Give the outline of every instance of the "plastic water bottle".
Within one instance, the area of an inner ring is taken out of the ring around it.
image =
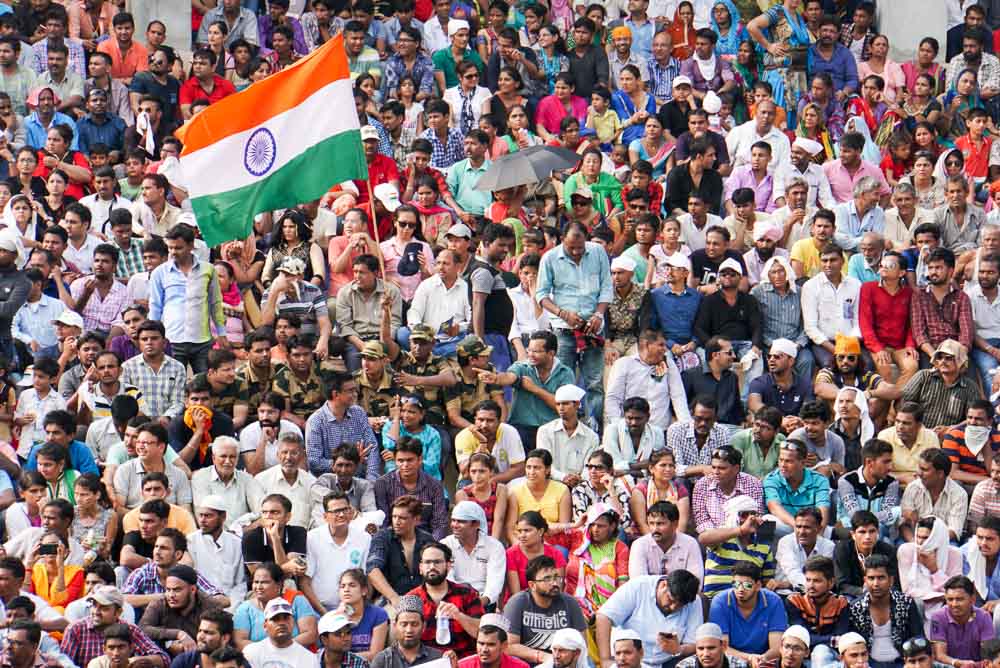
[[[450,623],[449,618],[439,613],[437,617],[437,622],[435,640],[438,645],[443,646],[450,644],[451,640]]]

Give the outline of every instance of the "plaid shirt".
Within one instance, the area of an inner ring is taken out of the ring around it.
[[[456,619],[450,619],[451,641],[448,645],[441,645],[436,642],[437,612],[438,602],[432,599],[425,585],[420,585],[407,593],[418,596],[423,602],[423,616],[426,622],[421,640],[426,645],[443,651],[452,650],[461,658],[476,653],[476,639],[468,634]],[[447,580],[448,590],[441,601],[452,603],[465,614],[477,618],[481,617],[485,612],[477,591],[467,585]]]
[[[103,629],[95,628],[90,618],[86,618],[70,625],[64,633],[60,649],[78,666],[87,666],[92,659],[103,655]],[[137,626],[118,620],[130,629],[133,649],[133,656],[160,656],[166,665],[170,665],[170,657],[161,649]]]
[[[980,89],[989,88],[1000,88],[1000,59],[993,54],[983,52],[981,58],[977,79]],[[964,54],[957,54],[948,64],[947,71],[946,88],[950,90],[955,84],[961,72],[969,67],[966,63]]]
[[[165,590],[157,575],[157,567],[154,561],[150,561],[130,574],[121,590],[124,595],[145,595],[165,593]],[[218,596],[224,593],[198,573],[197,588],[207,596]]]
[[[416,137],[415,129],[401,126],[399,140],[391,140],[392,146],[392,152],[391,156],[396,163],[398,168],[401,173],[408,167],[407,158],[410,152],[411,145]],[[405,184],[405,180],[400,181]]]
[[[930,290],[930,285],[922,289],[914,290],[911,301],[911,328],[916,346],[919,348],[928,343],[935,347],[948,338],[953,339],[965,346],[966,350],[971,350],[975,333],[975,326],[971,301],[967,293],[952,286],[940,304]]]
[[[464,137],[458,129],[449,128],[446,145],[442,143],[433,128],[428,128],[419,136],[430,141],[433,148],[431,160],[431,166],[439,169],[449,167],[453,164],[465,158],[464,143]]]
[[[730,444],[729,432],[718,424],[714,424],[703,447],[699,450],[694,432],[693,421],[688,420],[671,424],[667,431],[667,447],[673,451],[676,459],[678,476],[684,476],[688,466],[707,465],[711,464],[711,455],[716,449]]]
[[[68,50],[68,59],[67,68],[84,79],[87,79],[86,55],[81,42],[68,36],[62,39]],[[43,39],[32,46],[33,54],[32,68],[37,74],[42,74],[48,71],[48,39]]]
[[[450,533],[447,504],[441,483],[433,478],[421,469],[418,474],[417,484],[415,490],[406,490],[397,471],[385,475],[377,479],[374,484],[374,492],[377,508],[385,512],[385,520],[382,526],[391,526],[391,509],[393,501],[403,495],[414,496],[422,502],[422,517],[418,527],[433,534],[435,540],[440,540]]]
[[[852,22],[842,25],[840,35],[840,43],[849,49],[854,41],[853,32],[855,24]],[[860,62],[868,61],[871,53],[871,44],[876,35],[870,28],[864,36],[863,41]]]
[[[134,275],[145,271],[142,255],[143,241],[140,237],[131,237],[128,250],[123,250],[118,245],[119,257],[116,270],[116,278],[127,279]]]
[[[389,57],[383,66],[383,94],[387,98],[393,95],[398,88],[400,79],[406,76],[410,76],[416,84],[418,93],[433,94],[435,89],[434,72],[434,64],[429,57],[418,52],[415,56],[415,61],[408,71],[402,57],[395,54]]]
[[[369,668],[369,663],[361,656],[352,652],[345,652],[342,657],[340,665],[340,668]],[[325,649],[320,649],[317,655],[318,666],[324,666],[324,655]]]
[[[111,287],[106,296],[102,299],[99,291],[95,286],[82,311],[85,329],[89,330],[110,331],[113,322],[117,320],[123,310],[129,303],[127,289],[123,283],[112,279]],[[73,281],[70,287],[70,292],[74,300],[79,301],[86,289],[86,281],[94,280],[94,276],[83,276]]]
[[[172,357],[165,357],[158,373],[153,370],[140,354],[127,360],[123,365],[123,373],[120,382],[138,387],[146,401],[150,416],[161,416],[174,417],[182,412],[184,405],[184,389],[187,379],[186,367]]]
[[[672,85],[673,79],[680,73],[680,63],[676,58],[671,57],[666,66],[661,66],[655,59],[651,59],[647,62],[648,74],[647,78],[650,84],[650,91],[659,105],[672,100]]]
[[[330,409],[328,402],[324,402],[322,407],[308,418],[306,428],[306,444],[308,464],[310,472],[317,476],[331,472],[331,451],[346,442],[352,444],[359,442],[373,446],[372,453],[378,460],[379,450],[374,433],[364,411],[358,406],[350,406],[343,419],[336,418]],[[378,475],[376,467],[375,477],[372,474],[371,457],[369,457],[368,479],[373,479]]]
[[[725,518],[725,512],[724,507],[726,502],[736,496],[741,495],[747,496],[755,500],[759,509],[763,511],[765,507],[761,482],[749,474],[740,472],[737,478],[736,484],[732,494],[725,494],[719,486],[717,478],[713,476],[704,476],[695,485],[692,495],[691,505],[694,510],[694,515],[697,533],[723,526]]]

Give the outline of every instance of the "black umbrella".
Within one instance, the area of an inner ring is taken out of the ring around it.
[[[553,171],[572,169],[579,163],[580,156],[571,150],[559,147],[541,145],[535,146],[502,156],[494,161],[477,183],[476,189],[484,191],[497,191],[538,182],[550,177]]]

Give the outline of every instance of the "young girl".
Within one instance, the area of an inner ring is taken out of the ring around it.
[[[109,559],[111,546],[115,543],[118,527],[114,512],[111,508],[111,502],[104,484],[96,474],[83,474],[74,482],[74,492],[76,504],[74,520],[72,526],[72,535],[79,539],[85,551],[93,551],[92,559],[100,558],[105,560]]]
[[[664,191],[663,186],[652,179],[653,167],[647,160],[637,160],[632,166],[628,185],[623,188],[622,195],[623,200],[627,201],[628,194],[634,190],[644,192],[649,198],[649,211],[659,216],[663,201]]]
[[[880,164],[882,170],[890,187],[894,188],[900,179],[910,171],[911,167],[910,161],[912,150],[912,139],[906,132],[894,132],[889,139],[886,153]]]
[[[507,16],[510,10],[509,4],[502,0],[494,0],[489,7],[486,18],[486,25],[478,33],[477,48],[482,62],[486,63],[498,45],[499,33],[506,25]]]
[[[416,101],[416,97],[418,89],[412,77],[405,74],[399,81],[397,94],[400,102],[404,107],[405,111],[403,126],[414,131],[414,133],[418,135],[422,133],[424,128],[423,119],[423,112],[424,108],[422,103]]]
[[[616,112],[610,106],[612,97],[610,92],[605,86],[597,86],[591,94],[591,104],[587,111],[586,122],[586,127],[594,130],[601,143],[601,149],[607,151],[611,149],[612,142],[617,138],[622,129],[621,120]]]
[[[234,278],[234,271],[232,265],[226,261],[219,261],[215,263],[223,300],[223,310],[226,320],[226,336],[235,354],[242,360],[243,356],[243,346],[245,334],[245,309],[242,295]]]
[[[270,60],[258,58],[251,64],[250,75],[251,83],[255,83],[264,79],[271,75],[274,72]]]
[[[47,483],[40,473],[36,471],[26,471],[20,477],[18,481],[23,501],[14,503],[5,511],[6,539],[9,540],[27,528],[41,526],[40,506],[45,501],[47,494]]]
[[[484,509],[487,520],[490,535],[498,540],[502,540],[504,528],[507,504],[507,488],[505,484],[494,481],[495,463],[492,456],[486,453],[476,452],[469,457],[468,468],[468,477],[472,483],[457,491],[455,499],[456,503],[465,500],[471,500]]]
[[[382,435],[384,448],[382,453],[385,472],[390,473],[396,469],[393,455],[397,442],[403,438],[410,438],[420,442],[423,449],[422,459],[424,471],[439,482],[442,478],[441,465],[442,444],[440,433],[433,427],[426,424],[424,419],[426,410],[422,399],[415,395],[406,395],[397,401],[398,411],[395,417],[383,425]]]
[[[538,511],[526,511],[519,516],[515,526],[515,542],[506,552],[507,574],[506,601],[511,596],[526,589],[528,585],[526,571],[527,564],[534,558],[543,555],[552,558],[555,562],[560,575],[565,575],[566,558],[562,552],[544,541],[545,536],[549,529],[548,523]]]
[[[525,107],[518,104],[510,108],[507,118],[508,133],[503,137],[509,153],[513,153],[525,148],[541,144],[542,140],[536,135],[530,131],[529,126],[530,121]]]
[[[508,148],[506,143],[502,137],[498,135],[500,127],[495,117],[491,114],[487,113],[483,113],[480,117],[478,124],[479,129],[486,133],[488,140],[487,147],[487,158],[493,160],[508,153]]]
[[[370,115],[379,118],[379,105],[381,101],[381,93],[376,86],[375,79],[371,74],[366,72],[359,75],[354,84],[354,89],[364,91],[368,96],[368,102],[366,108],[366,112]]]
[[[676,470],[676,461],[673,451],[668,449],[654,451],[650,458],[649,478],[638,483],[632,491],[630,505],[632,516],[642,535],[648,534],[650,530],[646,522],[646,511],[654,503],[661,500],[669,501],[677,506],[680,516],[677,531],[682,532],[686,531],[690,510],[690,502],[688,490],[683,481],[675,478]]]
[[[384,608],[369,602],[370,589],[367,576],[361,568],[352,568],[343,572],[339,581],[340,606],[335,611],[348,617],[352,623],[352,634],[351,650],[369,662],[386,647],[389,618]]]
[[[435,252],[447,247],[446,233],[454,222],[453,213],[440,203],[440,192],[436,180],[427,173],[418,177],[412,205],[416,207],[420,215],[421,231],[424,239],[434,248]]]

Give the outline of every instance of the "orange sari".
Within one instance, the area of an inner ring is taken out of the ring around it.
[[[685,60],[690,58],[694,51],[695,40],[696,36],[696,30],[693,25],[685,27],[678,11],[675,11],[674,17],[670,24],[669,29],[673,46],[672,55],[679,60]]]

